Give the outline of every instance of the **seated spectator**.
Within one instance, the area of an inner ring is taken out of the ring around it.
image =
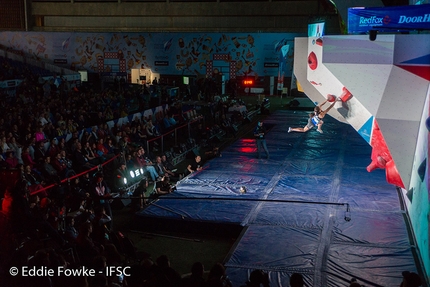
[[[77,123],[74,122],[73,119],[68,119],[67,121],[66,128],[68,132],[68,133],[72,133],[76,132],[78,127]]]
[[[170,262],[168,257],[166,256],[168,255],[160,255],[156,260],[156,267],[155,271],[156,281],[157,286],[170,287],[178,286],[179,282],[181,281],[181,277],[179,273],[174,269],[170,266]]]
[[[106,157],[100,152],[99,152],[97,148],[97,144],[96,143],[92,143],[91,146],[91,151],[92,153],[95,157],[98,162],[97,165],[100,164],[101,164],[106,161]]]
[[[180,283],[179,286],[182,287],[204,287],[205,285],[205,280],[203,276],[204,274],[204,265],[200,262],[195,262],[192,266],[191,271],[191,275],[182,278]]]
[[[419,275],[416,273],[415,272],[403,271],[402,273],[403,279],[402,284],[401,282],[400,287],[417,287],[422,286],[422,281]]]
[[[70,216],[69,216],[65,218],[65,223],[64,236],[67,241],[74,244],[77,240],[77,238],[79,234],[75,227],[75,221],[74,217]]]
[[[172,170],[166,168],[163,162],[162,157],[158,156],[157,155],[155,166],[156,166],[156,170],[159,175],[163,175],[168,177],[172,180],[176,181],[181,180],[183,176],[182,175],[172,171]]]
[[[188,175],[194,172],[199,171],[202,169],[201,157],[198,155],[196,155],[194,161],[190,164],[187,167],[187,175]]]
[[[114,145],[113,140],[111,137],[107,137],[106,141],[105,139],[104,141],[104,145],[107,150],[107,154],[112,155],[116,154],[115,153],[115,150],[118,148]]]
[[[9,166],[4,159],[2,155],[0,155],[0,168],[4,169],[8,169],[9,167]]]
[[[225,271],[225,267],[220,263],[216,263],[211,269],[206,282],[206,287],[216,287],[221,286],[228,287],[232,287],[232,283],[226,275]]]
[[[48,184],[55,183],[59,182],[60,180],[59,174],[58,173],[51,163],[51,159],[50,156],[46,156],[45,159],[44,163],[42,167],[42,173],[45,179]]]
[[[47,150],[47,154],[53,158],[55,158],[56,157],[60,150],[58,146],[56,138],[52,138],[50,142],[49,146]]]
[[[155,182],[159,177],[159,176],[155,169],[154,165],[150,159],[145,155],[145,151],[143,147],[139,147],[137,151],[136,158],[135,157],[137,167],[141,167],[145,170],[144,171],[148,172],[153,182]]]
[[[84,222],[80,227],[78,236],[76,242],[77,251],[82,264],[87,266],[92,263],[93,258],[97,256],[101,255],[101,250],[102,246],[95,243],[92,239],[91,235],[93,230],[91,222]]]
[[[69,178],[70,177],[76,174],[74,170],[72,169],[72,165],[71,161],[69,162],[65,156],[65,151],[59,151],[52,162],[52,166],[55,168],[61,179]]]
[[[27,146],[26,147],[25,146],[21,155],[22,160],[25,166],[26,165],[30,165],[31,170],[32,169],[36,163],[33,159],[30,154],[30,148],[31,147]]]
[[[107,243],[108,237],[110,230],[107,225],[111,223],[111,216],[107,215],[105,210],[103,206],[97,206],[94,210],[94,218],[92,219],[93,231],[92,235],[92,239],[96,242],[103,244]]]
[[[163,125],[166,130],[170,130],[170,129],[174,128],[177,123],[176,120],[167,113],[164,116],[163,121]]]
[[[24,168],[24,178],[29,190],[30,194],[30,195],[37,194],[42,198],[47,196],[46,190],[43,190],[43,185],[45,184],[44,180],[41,176],[41,175],[35,172],[31,169],[30,165],[25,165]]]
[[[102,137],[101,136],[98,140],[97,147],[97,152],[99,155],[100,156],[104,156],[108,155],[109,151],[109,149],[105,146],[104,142],[104,138]]]
[[[0,139],[0,144],[1,152],[4,156],[6,152],[11,151],[11,149],[7,143],[7,141],[6,136],[2,136]]]
[[[153,124],[152,119],[149,119],[149,120],[146,125],[146,134],[147,134],[149,138],[153,138],[159,136],[159,133],[155,126]]]
[[[47,139],[43,130],[44,130],[43,126],[39,126],[37,129],[36,133],[35,131],[35,136],[36,142],[45,142]]]
[[[143,145],[144,146],[146,146],[147,141],[148,137],[146,131],[146,124],[139,124],[141,125],[137,125],[136,130],[135,141]]]
[[[298,273],[293,273],[290,277],[290,286],[293,287],[303,287],[304,285],[304,280],[302,274]]]
[[[92,143],[96,140],[93,138],[93,134],[89,132],[86,129],[81,135],[80,141],[83,146],[85,147],[87,142],[91,144]]]
[[[9,142],[8,144],[10,148],[13,152],[15,157],[17,158],[18,162],[18,163],[23,164],[22,157],[22,145],[16,142],[16,140],[14,136],[12,136],[9,138]]]
[[[92,143],[97,143],[99,137],[98,136],[97,126],[93,126],[91,129],[91,134],[93,139]],[[100,122],[99,124],[101,124]]]
[[[78,171],[78,172],[90,169],[96,166],[88,161],[88,159],[83,152],[82,148],[82,144],[79,142],[77,142],[76,147],[76,149],[74,153],[73,162],[74,165],[73,169]]]
[[[36,143],[36,146],[34,152],[34,161],[38,164],[43,163],[45,158],[47,155],[45,148],[45,143],[44,141],[40,141]]]
[[[171,184],[170,183],[169,177],[163,176],[161,180],[156,182],[155,191],[155,195],[163,195],[171,193],[175,190],[175,186],[174,186]]]
[[[262,286],[265,287],[269,287],[270,285],[268,274],[262,271],[263,270],[256,269],[251,272],[249,279],[250,280],[245,283],[247,284],[240,287],[258,287]]]
[[[19,163],[17,158],[14,156],[14,152],[10,151],[6,152],[6,157],[5,162],[7,163],[7,167],[10,168],[16,168],[18,164]]]

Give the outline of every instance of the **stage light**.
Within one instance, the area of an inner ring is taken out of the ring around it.
[[[246,192],[247,190],[245,186],[241,186],[239,190],[241,194],[247,193]]]
[[[377,32],[379,31],[375,30],[369,30],[369,40],[371,41],[375,41],[377,37]]]
[[[126,186],[127,182],[127,178],[124,177],[123,180],[123,181]]]
[[[130,175],[132,179],[133,178],[135,177],[135,173],[132,171],[130,171]]]

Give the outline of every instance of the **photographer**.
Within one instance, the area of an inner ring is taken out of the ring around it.
[[[155,191],[156,195],[162,195],[172,193],[175,189],[176,191],[176,186],[170,184],[170,180],[169,177],[165,176],[163,176],[161,181],[156,182],[156,186]]]

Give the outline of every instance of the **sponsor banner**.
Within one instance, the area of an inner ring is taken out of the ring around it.
[[[54,59],[54,63],[57,64],[67,64],[67,59]]]
[[[279,67],[279,63],[273,63],[265,62],[264,65],[265,68],[277,68]]]
[[[387,31],[385,32],[393,31],[428,30],[430,29],[430,4],[426,4],[422,5],[402,6],[370,8],[358,7],[348,9],[348,34],[366,33],[370,30]]]
[[[154,64],[156,66],[169,66],[169,61],[155,61]]]

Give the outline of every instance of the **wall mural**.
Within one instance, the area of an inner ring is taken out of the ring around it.
[[[113,75],[118,75],[129,73],[132,68],[143,68],[150,69],[156,73],[172,75],[189,75],[204,76],[206,72],[206,60],[213,60],[214,54],[226,54],[228,61],[235,61],[237,76],[246,75],[263,76],[292,75],[294,37],[302,35],[289,33],[206,33],[118,33],[34,32],[0,32],[0,44],[21,52],[28,56],[42,61],[48,61],[60,66],[74,70],[86,70],[90,72],[101,72]],[[104,58],[102,71],[99,71],[99,61]],[[120,62],[126,64],[122,69]],[[217,72],[216,65],[213,73]]]

